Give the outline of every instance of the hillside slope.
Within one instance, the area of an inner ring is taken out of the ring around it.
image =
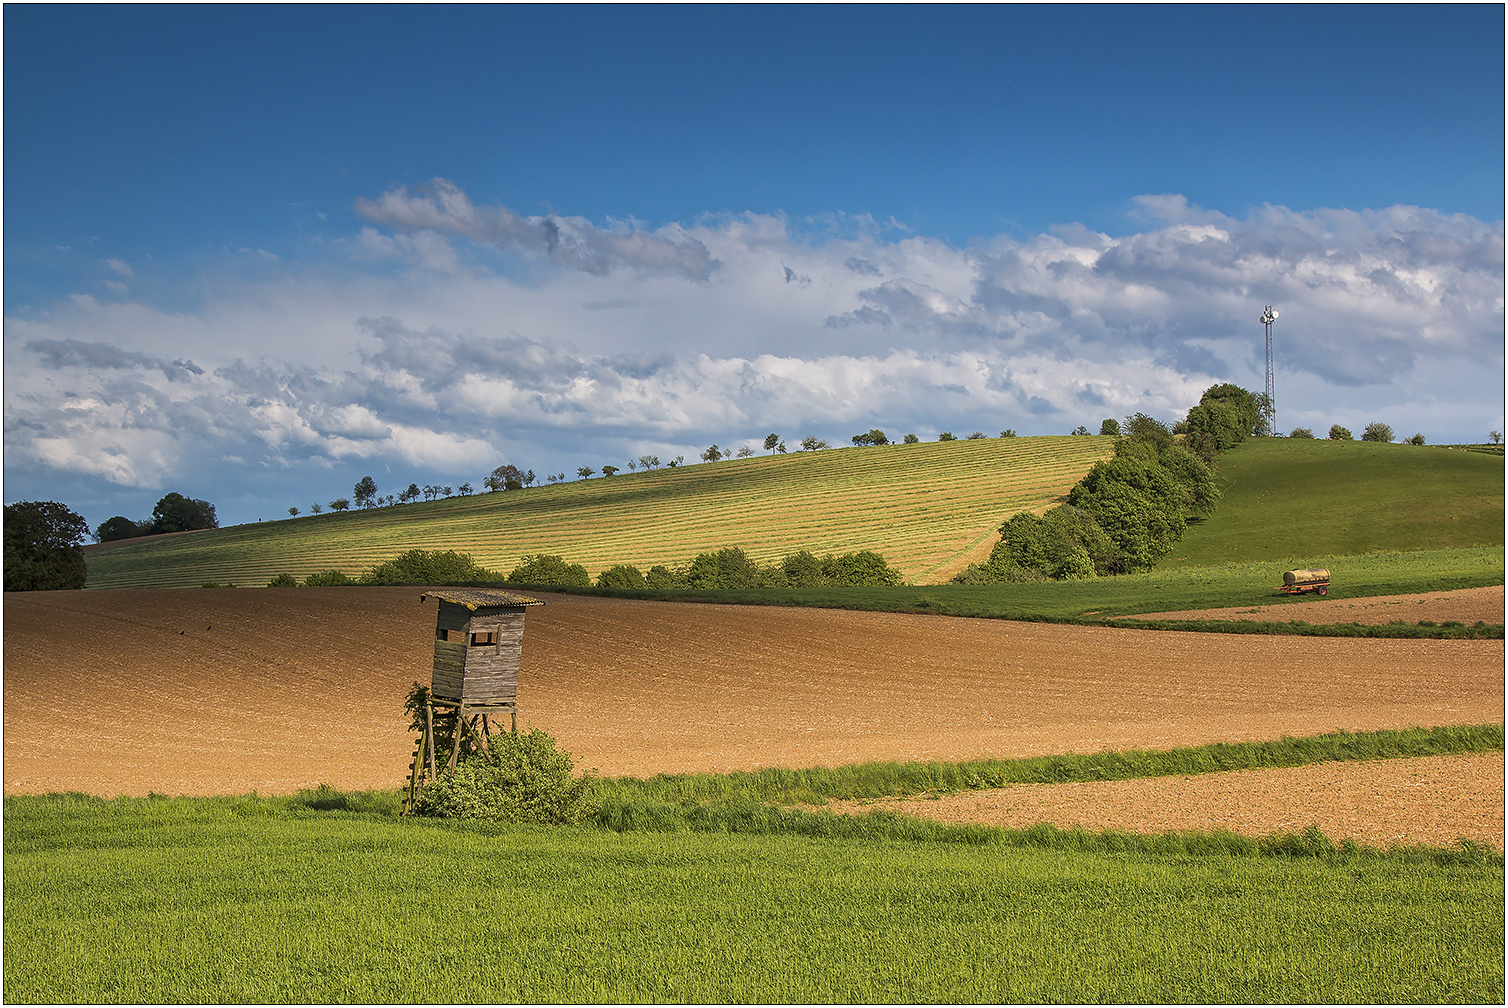
[[[1382,551],[1414,551],[1504,544],[1504,457],[1480,452],[1395,444],[1255,437],[1220,456],[1217,474],[1224,496],[1211,518],[1193,522],[1160,569],[1311,556],[1357,555]]]
[[[550,553],[584,565],[593,576],[617,563],[682,565],[701,552],[737,545],[763,563],[804,548],[816,553],[875,550],[912,583],[940,583],[993,548],[999,524],[1017,511],[1047,509],[1114,447],[1111,437],[1051,436],[956,441],[821,451],[740,459],[431,502],[312,516],[162,538],[88,552],[89,588],[182,587],[216,582],[259,587],[281,572],[299,577],[333,568],[353,575],[412,548],[469,552],[480,564],[507,574],[525,554]]]

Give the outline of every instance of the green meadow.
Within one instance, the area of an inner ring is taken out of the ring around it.
[[[1504,544],[1504,455],[1448,448],[1361,442],[1254,438],[1220,456],[1217,473],[1223,496],[1213,516],[1193,522],[1172,553],[1159,564],[1160,569],[1197,567],[1258,560],[1312,567],[1307,558],[1329,558],[1382,551],[1399,552]]]

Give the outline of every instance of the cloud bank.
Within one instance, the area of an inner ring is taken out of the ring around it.
[[[1369,211],[1259,207],[1236,219],[1164,194],[1135,200],[1139,230],[1119,238],[1073,226],[961,248],[854,219],[798,222],[770,215],[728,215],[655,229],[478,206],[451,181],[357,201],[368,226],[327,246],[318,267],[286,255],[240,272],[228,264],[197,288],[213,292],[171,307],[129,262],[107,260],[98,286],[41,311],[5,320],[7,498],[56,497],[47,486],[65,484],[113,513],[109,501],[176,488],[232,500],[230,521],[275,512],[274,501],[342,492],[352,471],[380,471],[399,482],[479,479],[503,460],[544,472],[619,463],[644,451],[695,458],[701,447],[816,434],[837,443],[873,426],[929,438],[941,430],[1054,434],[1138,411],[1174,420],[1215,381],[1262,387],[1261,308],[1276,305],[1278,426],[1362,426],[1374,418],[1433,441],[1478,440],[1502,426],[1504,225],[1404,205]]]

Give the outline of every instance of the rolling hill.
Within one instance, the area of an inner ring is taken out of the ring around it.
[[[762,563],[804,548],[818,554],[874,549],[913,583],[939,583],[991,551],[1001,522],[1020,510],[1044,510],[1065,494],[1095,462],[1113,452],[1114,438],[1097,436],[1048,436],[954,441],[830,450],[738,459],[436,501],[303,517],[115,544],[86,551],[90,588],[187,587],[213,582],[257,587],[283,572],[299,578],[333,568],[354,576],[411,548],[457,550],[506,575],[526,554],[560,554],[596,575],[616,563],[681,565],[702,552],[738,545]]]
[[[1398,444],[1256,437],[1223,454],[1219,462],[1217,481],[1224,495],[1212,517],[1191,523],[1182,539],[1159,565],[1161,569],[1316,556],[1358,555],[1383,551],[1418,551],[1504,544],[1505,463],[1503,454]]]

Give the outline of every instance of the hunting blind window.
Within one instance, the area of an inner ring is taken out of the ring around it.
[[[497,643],[497,632],[496,630],[474,632],[471,636],[470,646],[495,646]]]

